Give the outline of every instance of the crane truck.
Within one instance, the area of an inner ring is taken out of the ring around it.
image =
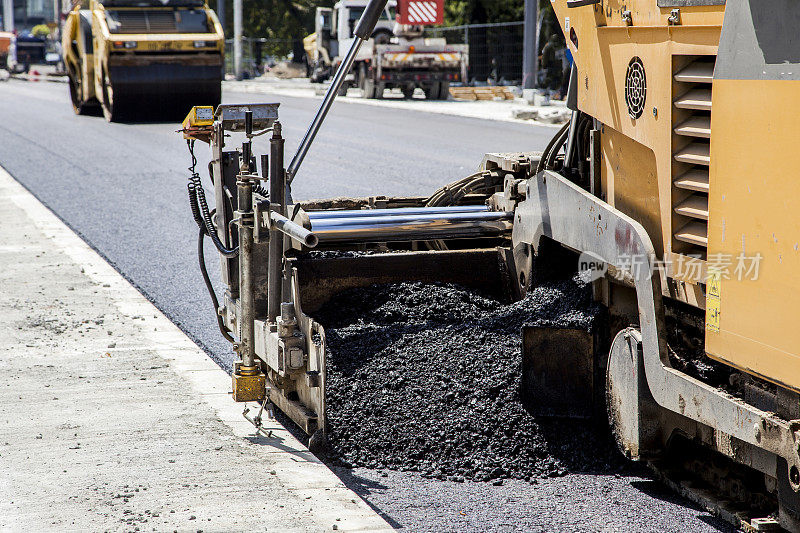
[[[216,105],[220,103],[223,72],[224,34],[215,13],[201,0],[83,0],[67,15],[62,32],[63,61],[68,74],[71,102],[76,115],[102,111],[108,122],[136,118],[170,118],[184,115],[191,107],[190,102],[203,101]]]
[[[423,31],[426,26],[443,23],[444,0],[390,0],[387,4],[371,37],[360,49],[352,72],[340,90],[340,95],[345,95],[350,86],[358,87],[363,98],[383,98],[385,89],[400,88],[405,98],[411,98],[417,88],[421,88],[428,99],[448,99],[450,83],[461,82],[466,79],[468,60],[468,45],[449,45],[444,38],[424,38]],[[340,0],[332,8],[317,8],[316,32],[303,40],[311,67],[310,79],[315,82],[326,81],[341,64],[344,58],[343,54],[354,41],[354,25],[364,11],[367,0]]]
[[[607,309],[607,319],[593,333],[524,327],[521,332],[523,392],[552,415],[572,417],[601,413],[624,456],[650,465],[684,493],[747,530],[800,530],[800,330],[794,323],[800,311],[800,246],[797,147],[800,142],[800,41],[794,37],[800,21],[800,3],[793,0],[636,0],[623,4],[593,0],[553,0],[553,6],[575,60],[567,102],[573,116],[541,152],[485,154],[475,173],[428,196],[295,202],[290,192],[311,144],[361,44],[355,41],[290,165],[284,165],[284,139],[276,105],[222,107],[188,119],[183,135],[212,143],[216,219],[203,207],[199,177],[189,185],[202,234],[213,238],[221,254],[225,299],[214,304],[223,333],[233,341],[239,358],[232,380],[235,401],[271,401],[321,443],[326,432],[326,326],[314,320],[314,312],[334,295],[349,288],[405,281],[450,282],[485,289],[501,284],[514,298],[522,298],[535,282],[532,265],[556,251],[569,254],[593,283],[593,297]],[[359,41],[367,41],[386,0],[373,0],[354,33]],[[252,157],[252,138],[270,128],[270,157]],[[246,135],[241,149],[222,149],[234,131]]]

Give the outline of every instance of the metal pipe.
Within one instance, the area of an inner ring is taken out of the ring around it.
[[[7,32],[14,32],[14,15],[13,0],[2,0],[3,8],[3,21],[4,25],[3,29]],[[5,65],[0,65],[1,66],[5,67]]]
[[[398,208],[383,209],[315,211],[307,211],[306,213],[312,221],[316,220],[340,218],[364,218],[379,217],[397,215],[441,214],[456,213],[469,213],[488,212],[487,205],[468,205],[466,206],[424,207]]]
[[[319,109],[313,121],[303,139],[287,170],[287,185],[291,185],[295,176],[318,132],[336,96],[352,66],[363,43],[370,38],[379,18],[386,8],[387,0],[370,0],[366,6],[354,30],[354,41],[336,73]]]
[[[321,243],[403,242],[407,241],[489,237],[497,237],[508,233],[512,230],[513,212],[485,212],[483,213],[464,213],[353,218],[312,220],[312,230]]]
[[[242,80],[242,58],[243,8],[243,0],[234,0],[233,14],[234,18],[234,37],[233,41],[234,69],[234,73],[237,80]]]
[[[226,0],[217,0],[217,6],[216,10],[217,17],[221,26],[223,30],[223,35],[225,32],[226,16],[225,12],[226,8],[225,4]]]
[[[281,232],[276,228],[270,228],[269,233],[268,258],[268,321],[274,323],[280,311],[282,279],[282,272],[283,240]],[[273,128],[273,132],[270,142],[270,171],[269,178],[270,200],[270,213],[284,214],[283,204],[285,200],[285,181],[283,163],[284,140],[281,135],[282,129],[280,122],[276,122]]]
[[[293,181],[295,176],[330,109],[344,81],[346,76],[349,72],[356,57],[364,41],[359,38],[355,38],[348,52],[336,73],[327,91],[321,106],[317,112],[287,170],[289,186]]]
[[[536,88],[537,82],[537,66],[538,50],[537,25],[539,9],[539,0],[524,0],[524,24],[523,55],[523,90],[532,90]]]
[[[272,223],[277,229],[287,236],[299,243],[309,248],[315,248],[319,241],[316,235],[302,226],[275,212],[271,212],[269,216]]]

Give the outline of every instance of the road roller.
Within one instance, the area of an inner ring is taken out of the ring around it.
[[[72,106],[76,114],[102,113],[108,121],[133,120],[172,120],[183,118],[196,101],[218,106],[221,98],[221,82],[224,75],[224,34],[216,14],[201,0],[83,0],[67,15],[62,32],[62,53],[69,80],[69,88]]]
[[[567,342],[554,331],[523,332],[523,366],[532,402],[544,412],[583,424],[580,417],[602,418],[624,456],[648,464],[669,485],[744,529],[800,531],[800,329],[793,323],[800,310],[800,246],[797,147],[800,143],[800,41],[794,36],[800,21],[800,2],[788,0],[553,0],[552,4],[574,59],[567,102],[573,116],[541,152],[485,154],[473,174],[422,197],[375,197],[297,202],[290,189],[351,64],[344,61],[294,157],[286,164],[277,104],[196,108],[183,124],[184,137],[211,143],[214,204],[210,211],[198,173],[189,182],[190,203],[202,237],[212,238],[222,260],[223,301],[213,301],[220,328],[239,356],[232,375],[233,400],[275,404],[311,436],[311,444],[324,443],[326,428],[326,335],[313,313],[333,296],[349,288],[403,281],[448,282],[479,288],[498,287],[508,298],[520,299],[536,284],[534,265],[555,253],[572,257],[574,270],[591,281],[593,298],[606,309],[606,316],[587,342]],[[359,23],[349,57],[352,63],[361,40],[367,39],[386,0],[373,0]],[[253,143],[270,135],[264,155],[256,156]],[[225,148],[238,134],[243,144]]]

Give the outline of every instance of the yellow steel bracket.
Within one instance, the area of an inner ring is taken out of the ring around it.
[[[184,139],[199,140],[203,142],[210,143],[210,139],[213,132],[214,116],[214,110],[213,106],[194,106],[182,123],[182,129],[178,131],[183,133]]]

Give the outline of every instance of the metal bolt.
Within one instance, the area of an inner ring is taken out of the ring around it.
[[[754,426],[754,434],[755,438],[759,443],[761,439],[761,430],[758,424],[757,424],[755,425]]]
[[[656,107],[653,107],[653,116],[657,118],[658,114],[658,111]]]
[[[633,24],[632,18],[632,14],[630,10],[625,10],[627,11],[623,11],[621,15],[624,22],[629,26]]]

